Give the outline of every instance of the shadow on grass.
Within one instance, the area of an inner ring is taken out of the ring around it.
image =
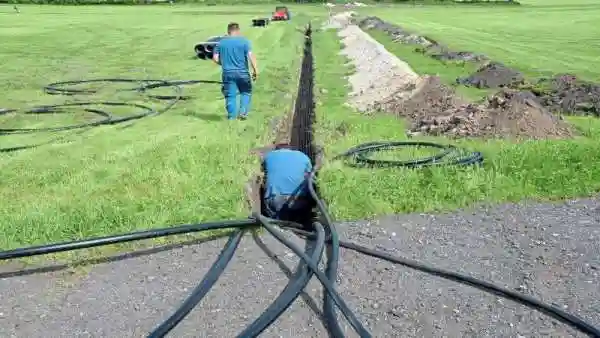
[[[148,256],[162,252],[208,242],[225,237],[229,236],[232,232],[223,232],[202,238],[189,240],[177,243],[169,244],[120,254],[112,256],[96,257],[68,263],[64,263],[56,265],[42,266],[27,268],[22,267],[13,269],[13,271],[0,271],[0,279],[33,275],[60,271],[75,267],[85,266],[116,262],[134,258]],[[10,267],[10,265],[0,266],[0,270],[5,267]]]
[[[184,115],[187,116],[197,118],[206,121],[219,121],[226,120],[226,118],[225,114],[205,113],[188,112]]]

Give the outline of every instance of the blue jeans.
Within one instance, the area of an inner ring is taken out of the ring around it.
[[[248,72],[223,72],[222,77],[222,91],[225,99],[228,119],[235,119],[239,115],[246,116],[249,112],[252,90],[252,81]],[[237,98],[238,92],[240,95],[240,106],[238,111],[237,102]]]

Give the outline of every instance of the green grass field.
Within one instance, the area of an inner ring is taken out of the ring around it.
[[[129,126],[102,126],[80,134],[73,132],[54,144],[0,156],[0,249],[181,223],[246,217],[248,213],[243,191],[244,184],[259,167],[258,160],[248,150],[271,141],[271,119],[289,111],[301,54],[302,35],[297,30],[311,18],[318,19],[327,13],[321,7],[297,7],[293,22],[273,24],[266,29],[242,26],[258,53],[260,77],[256,83],[251,119],[244,122],[227,122],[219,87],[209,84],[184,87],[184,94],[195,97],[159,116],[140,120]],[[585,132],[578,140],[516,143],[462,141],[459,145],[483,151],[488,161],[483,169],[402,170],[398,169],[352,169],[331,157],[361,142],[404,139],[404,122],[389,116],[364,117],[343,106],[347,93],[343,76],[350,72],[339,53],[340,43],[333,31],[315,33],[316,85],[327,92],[318,96],[318,142],[326,147],[327,156],[319,185],[336,219],[353,219],[397,212],[445,209],[486,201],[514,201],[526,198],[558,198],[588,194],[600,190],[600,121],[585,119],[570,119]],[[44,95],[41,87],[55,81],[113,77],[220,80],[219,69],[212,62],[193,59],[193,44],[209,36],[222,34],[229,20],[248,25],[252,18],[269,14],[273,6],[225,6],[209,7],[176,5],[147,7],[105,6],[64,7],[21,6],[21,14],[0,13],[1,62],[0,67],[0,108],[14,108],[74,101],[109,99],[148,103],[159,108],[163,103],[144,99],[139,94],[115,92],[115,86],[107,86],[96,95],[69,97]],[[592,80],[600,78],[594,59],[599,47],[593,43],[598,31],[592,23],[599,11],[592,1],[560,7],[558,2],[519,8],[443,7],[404,7],[364,10],[429,35],[449,45],[481,52],[533,74],[571,71]],[[377,36],[382,42],[421,73],[437,73],[447,80],[465,70],[443,67]],[[10,115],[0,116],[0,126],[36,127],[86,121],[90,118],[79,113],[40,119]],[[1,147],[48,141],[55,135],[35,134],[15,136],[0,136]],[[346,135],[336,132],[342,124],[347,131]]]
[[[456,50],[465,50],[483,53],[531,75],[551,75],[564,72],[574,73],[589,80],[600,81],[600,68],[592,66],[599,61],[600,49],[598,42],[600,27],[597,23],[600,18],[600,3],[593,0],[523,0],[521,6],[475,6],[471,5],[415,7],[408,6],[393,10],[386,10],[377,8],[364,10],[365,14],[378,16],[384,20],[396,23],[407,29],[441,42]]]
[[[237,20],[253,43],[259,62],[260,76],[256,83],[251,116],[247,121],[227,122],[219,85],[206,84],[184,87],[184,94],[194,96],[193,100],[180,103],[163,115],[140,120],[125,129],[122,125],[97,127],[81,135],[73,132],[60,142],[30,150],[0,154],[0,248],[133,230],[172,224],[247,217],[249,213],[244,194],[244,184],[259,169],[258,158],[248,153],[250,149],[271,141],[271,118],[285,114],[291,107],[291,96],[285,94],[295,92],[303,37],[299,30],[307,21],[308,16],[297,15],[293,22],[270,25],[268,30],[248,27],[253,17],[269,15],[272,6],[198,7],[149,7],[101,6],[95,7],[21,6],[21,14],[1,13],[0,18],[1,63],[0,74],[0,107],[15,108],[75,101],[108,99],[120,101],[145,102],[157,108],[165,103],[145,100],[133,94],[115,93],[113,86],[107,86],[97,95],[68,98],[43,94],[42,86],[57,81],[114,77],[139,78],[220,80],[220,69],[212,62],[194,59],[194,44],[213,35],[225,34],[228,21]],[[81,112],[60,117],[24,118],[12,115],[0,116],[0,128],[54,126],[90,119]],[[32,134],[16,136],[0,136],[1,148],[49,140],[53,135]],[[116,114],[127,113],[121,108]],[[168,94],[167,89],[156,93]]]
[[[452,141],[441,138],[424,138],[434,142],[454,144],[485,153],[486,163],[483,168],[442,168],[421,170],[399,169],[354,169],[339,161],[326,160],[321,175],[321,190],[336,219],[353,219],[393,213],[444,210],[486,202],[518,201],[524,199],[556,199],[587,195],[600,190],[600,121],[588,118],[567,118],[583,132],[576,140],[512,142],[508,141]],[[453,48],[483,53],[517,68],[531,76],[570,72],[591,80],[600,80],[600,74],[594,62],[600,54],[600,47],[594,42],[599,31],[595,18],[600,18],[600,7],[592,1],[566,2],[525,1],[522,7],[448,6],[403,6],[392,9],[372,8],[359,10],[362,15],[375,15],[420,34],[427,35]],[[344,64],[347,60],[333,52],[341,47],[335,33],[330,31],[316,36],[317,52],[317,86],[328,90],[320,97],[318,139],[324,144],[328,159],[357,144],[373,141],[406,139],[404,122],[390,116],[365,116],[352,112],[344,105],[347,89],[340,86],[349,70]],[[472,66],[448,65],[414,52],[414,47],[395,43],[382,33],[370,32],[393,53],[410,64],[420,74],[438,75],[447,83],[474,70]],[[458,91],[474,99],[481,97],[486,91],[463,88]]]

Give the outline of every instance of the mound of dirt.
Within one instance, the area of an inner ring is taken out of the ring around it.
[[[481,88],[490,88],[515,87],[524,84],[525,80],[523,74],[498,62],[489,62],[480,67],[476,72],[465,78],[458,78],[456,82],[463,85]]]
[[[389,97],[384,101],[377,103],[375,106],[378,110],[383,111],[392,112],[412,120],[436,118],[445,112],[450,111],[460,106],[467,104],[467,102],[462,100],[456,95],[452,89],[442,84],[438,77],[430,76],[426,76],[421,78],[409,92],[405,90],[395,93]]]
[[[345,46],[342,53],[347,56],[355,67],[355,73],[349,78],[353,91],[349,103],[360,111],[383,111],[396,114],[413,122],[409,133],[416,134],[446,135],[460,137],[509,137],[543,139],[569,137],[573,135],[570,127],[541,106],[532,93],[506,90],[491,96],[481,103],[471,103],[457,95],[452,88],[443,84],[438,77],[432,76],[418,77],[407,64],[401,61],[357,26],[348,21],[348,15],[332,16],[332,26],[342,28],[339,32]],[[383,21],[372,17],[370,21],[362,21],[363,25],[379,24]],[[384,27],[398,33],[398,28],[383,23]]]
[[[507,137],[541,139],[552,138],[567,138],[573,136],[573,132],[567,124],[540,105],[533,93],[506,89],[490,96],[483,103],[471,103],[461,98],[449,87],[442,84],[439,78],[425,75],[410,94],[400,93],[390,98],[378,105],[378,109],[394,113],[409,119],[412,123],[408,134],[415,136],[420,134],[443,135],[454,137]]]
[[[427,49],[426,54],[435,59],[442,61],[454,61],[477,62],[481,62],[486,61],[489,59],[484,55],[471,52],[462,51],[456,52],[450,50],[440,45],[435,45],[437,46],[432,46]]]
[[[566,113],[574,115],[590,115],[600,117],[600,85],[593,83],[579,80],[575,75],[561,75],[551,79],[542,79],[531,89],[536,95],[541,104],[553,112]]]
[[[480,124],[491,127],[490,131],[496,135],[512,135],[520,137],[527,137],[536,139],[553,138],[568,138],[574,136],[574,132],[571,127],[560,118],[554,115],[538,103],[534,94],[529,92],[506,89],[488,97],[483,105],[486,113],[480,117]]]
[[[555,116],[538,103],[534,94],[530,92],[515,91],[507,89],[490,96],[482,103],[475,104],[459,98],[452,89],[442,84],[437,77],[425,76],[408,99],[389,100],[383,108],[387,111],[393,112],[410,119],[412,123],[409,134],[414,135],[422,134],[439,135],[445,135],[457,137],[508,137],[542,139],[551,138],[565,138],[573,136],[573,132],[567,124]]]

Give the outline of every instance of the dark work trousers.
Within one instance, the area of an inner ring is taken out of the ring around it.
[[[309,201],[307,197],[296,197],[288,195],[277,195],[265,199],[265,208],[270,217],[279,220],[290,221],[294,215],[294,213],[299,211],[306,210],[310,212],[309,208],[310,206]]]
[[[239,115],[246,118],[249,111],[252,91],[252,81],[248,72],[238,71],[224,71],[222,75],[222,90],[225,100],[228,119],[236,119]],[[240,96],[240,104],[238,110],[237,99],[238,93]]]

